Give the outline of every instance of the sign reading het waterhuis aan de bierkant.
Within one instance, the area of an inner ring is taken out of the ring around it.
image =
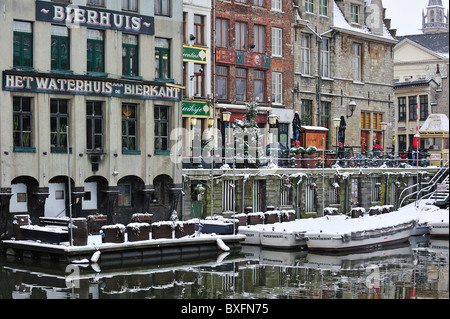
[[[95,79],[95,80],[90,77],[76,75],[64,76],[51,75],[32,72],[3,71],[3,91],[10,91],[41,93],[68,94],[105,96],[112,97],[124,97],[146,99],[154,99],[176,101],[180,101],[181,97],[181,89],[177,87],[173,87],[164,85],[158,85],[152,82],[132,83],[123,80]]]
[[[63,23],[72,26],[83,26],[107,29],[112,29],[122,31],[154,35],[154,17],[135,14],[127,12],[115,11],[92,7],[87,7],[70,4],[66,4],[43,1],[36,1],[36,20],[54,23]]]

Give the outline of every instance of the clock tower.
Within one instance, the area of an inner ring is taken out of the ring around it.
[[[442,4],[442,0],[429,0],[427,8],[422,13],[422,30],[424,34],[437,33],[449,33],[448,14],[448,9],[445,13],[445,9]]]

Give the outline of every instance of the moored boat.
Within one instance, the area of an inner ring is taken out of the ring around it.
[[[350,219],[345,215],[337,215],[335,216],[326,216],[317,218],[299,219],[290,222],[271,224],[273,225],[264,225],[267,227],[261,228],[260,237],[260,242],[263,247],[269,247],[281,249],[288,249],[306,247],[306,240],[303,234],[305,231],[320,228],[322,223],[333,223],[334,221]]]
[[[407,241],[411,235],[413,229],[417,222],[417,218],[396,212],[386,214],[370,216],[366,215],[360,218],[351,219],[343,221],[337,221],[334,223],[323,224],[321,228],[316,230],[306,231],[303,235],[306,239],[308,250],[314,250],[341,251],[346,250],[361,249],[373,246],[378,246],[392,244],[400,242]]]
[[[449,237],[449,211],[447,210],[441,210],[437,212],[435,212],[436,217],[438,217],[428,223],[428,227],[430,234],[430,236],[435,237]]]

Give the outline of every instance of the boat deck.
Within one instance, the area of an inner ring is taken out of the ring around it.
[[[41,258],[70,263],[79,261],[85,259],[91,260],[91,258],[98,250],[100,253],[100,262],[114,259],[141,258],[158,258],[173,255],[181,257],[188,254],[198,254],[206,252],[212,252],[216,253],[224,251],[224,244],[232,251],[240,250],[242,241],[246,239],[244,234],[228,235],[202,234],[195,236],[188,236],[180,238],[166,239],[152,239],[132,242],[126,241],[122,243],[103,243],[94,236],[89,236],[88,244],[81,246],[70,246],[68,242],[57,244],[42,243],[42,242],[30,240],[3,240],[2,245],[8,255],[19,256],[25,256],[33,258]]]

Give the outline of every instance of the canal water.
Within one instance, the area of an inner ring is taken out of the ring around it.
[[[19,260],[11,256],[0,256],[0,299],[224,299],[228,300],[261,299],[414,299],[418,298],[437,299],[449,299],[449,241],[431,239],[427,237],[412,237],[408,243],[383,249],[362,251],[343,255],[325,255],[304,251],[285,251],[267,250],[260,247],[243,245],[240,253],[228,254],[182,262],[170,262],[151,265],[128,265],[122,264],[108,265],[96,264],[74,265],[64,265],[24,258]]]

